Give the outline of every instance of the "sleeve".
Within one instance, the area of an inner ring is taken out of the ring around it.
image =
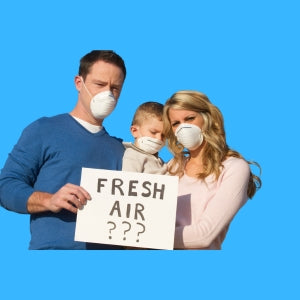
[[[126,149],[123,156],[122,165],[122,171],[135,172],[137,172],[142,173],[144,169],[144,163],[145,162],[141,161],[141,158],[136,151],[135,151],[130,148]]]
[[[250,173],[250,168],[246,161],[237,158],[234,163],[229,166],[220,176],[217,183],[217,190],[213,198],[208,203],[202,215],[196,223],[186,226],[182,226],[176,227],[175,234],[174,248],[181,249],[185,248],[198,249],[203,249],[208,247],[212,244],[214,240],[224,232],[235,215],[238,211],[247,201],[247,190]]]
[[[0,204],[6,209],[20,213],[28,213],[27,208],[27,200],[33,192],[33,188],[41,163],[41,136],[39,133],[38,123],[36,121],[24,129],[23,133],[9,155],[0,175]]]

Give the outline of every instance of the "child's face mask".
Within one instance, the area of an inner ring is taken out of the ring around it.
[[[137,138],[137,146],[142,150],[150,154],[154,154],[160,151],[164,144],[165,143],[160,140],[155,138],[145,136],[143,137]]]

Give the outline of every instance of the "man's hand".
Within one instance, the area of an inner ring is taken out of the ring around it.
[[[55,213],[59,212],[63,209],[69,210],[74,213],[77,213],[78,209],[82,209],[85,204],[86,206],[87,200],[91,200],[91,197],[87,191],[83,188],[79,186],[72,184],[68,183],[65,185],[55,193],[53,194],[42,192],[35,192],[29,197],[27,205],[27,209],[29,213],[37,213],[47,211],[51,211]]]

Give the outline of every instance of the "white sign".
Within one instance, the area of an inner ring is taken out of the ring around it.
[[[158,175],[120,171],[114,171],[98,169],[83,168],[81,178],[81,186],[85,188],[90,194],[92,198],[83,209],[78,211],[75,234],[75,241],[118,245],[138,247],[154,249],[173,249],[178,189],[178,176]]]

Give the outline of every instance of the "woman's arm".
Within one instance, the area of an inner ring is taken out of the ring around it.
[[[217,182],[217,190],[213,198],[208,203],[203,213],[197,222],[188,226],[184,226],[176,227],[174,248],[184,249],[182,248],[204,249],[210,246],[215,239],[226,229],[233,218],[240,208],[244,205],[247,200],[247,190],[250,172],[249,166],[244,160],[232,158],[230,162],[228,161]]]

